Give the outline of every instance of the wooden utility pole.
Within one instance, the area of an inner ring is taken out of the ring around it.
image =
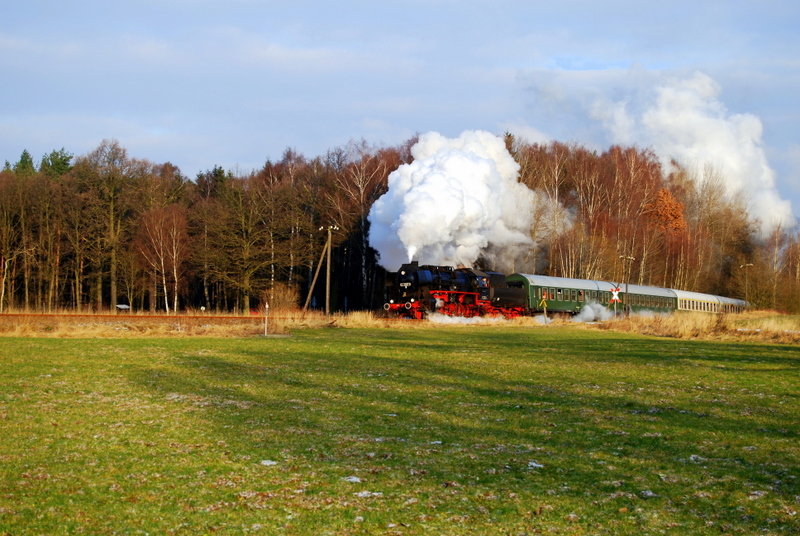
[[[744,268],[745,274],[745,300],[749,305],[748,298],[748,268],[753,266],[753,263],[747,263],[740,266],[740,269]]]
[[[303,308],[306,311],[312,298],[313,291],[322,265],[323,259],[325,259],[327,253],[326,280],[326,291],[325,312],[326,316],[330,314],[330,290],[331,268],[332,230],[339,230],[337,225],[327,227],[327,240],[320,257],[316,271],[310,287],[306,301]],[[318,229],[321,231],[326,229],[324,226]]]
[[[626,316],[629,316],[631,311],[630,299],[629,290],[629,283],[631,268],[631,263],[636,260],[633,256],[628,255],[619,257],[623,260],[623,278],[625,281],[625,304]],[[628,261],[627,278],[625,276],[626,269],[625,265],[625,261]]]
[[[328,226],[327,231],[328,235],[327,240],[327,255],[326,278],[326,297],[325,312],[326,316],[330,315],[330,298],[331,276],[331,260],[332,230],[338,230],[338,226]]]
[[[312,298],[314,288],[319,275],[320,270],[328,248],[329,244],[326,242],[322,252],[311,284],[308,293],[306,301],[303,308],[305,310],[307,310]]]

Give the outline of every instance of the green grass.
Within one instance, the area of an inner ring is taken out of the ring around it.
[[[291,338],[213,339],[0,339],[0,534],[535,534],[793,534],[800,531],[800,349],[790,346],[716,343],[652,338],[571,328],[541,329],[479,327],[413,330],[341,329],[296,331]]]

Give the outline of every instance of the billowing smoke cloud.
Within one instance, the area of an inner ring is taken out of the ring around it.
[[[602,151],[611,144],[632,145],[653,149],[660,158],[665,172],[669,172],[672,159],[704,180],[707,172],[715,172],[730,196],[743,195],[749,204],[749,215],[760,220],[765,234],[778,225],[791,228],[795,223],[790,202],[781,198],[776,186],[776,174],[769,164],[762,138],[763,125],[754,114],[730,112],[722,101],[720,85],[708,75],[698,72],[688,74],[666,73],[634,68],[626,71],[619,70],[570,72],[549,70],[529,72],[528,85],[535,95],[530,104],[537,124],[548,125],[550,138],[559,139],[573,139]],[[524,136],[525,128],[510,124],[509,129]]]
[[[379,252],[381,265],[388,270],[395,270],[404,263],[415,260],[423,264],[470,266],[489,249],[499,257],[514,258],[517,248],[532,246],[530,233],[533,192],[517,181],[519,166],[508,152],[502,139],[486,131],[467,131],[457,138],[449,139],[435,132],[422,135],[411,150],[414,162],[402,165],[388,176],[388,192],[374,203],[369,214],[371,246]],[[499,270],[506,270],[505,266],[494,266]]]
[[[701,181],[706,179],[703,174],[712,171],[722,179],[728,194],[732,196],[742,194],[746,197],[750,214],[761,221],[763,233],[767,233],[777,226],[792,227],[795,222],[790,202],[781,198],[775,186],[775,173],[768,163],[762,139],[763,128],[759,118],[751,114],[731,114],[719,99],[720,86],[708,76],[699,72],[688,77],[667,79],[656,85],[648,102],[638,103],[625,99],[614,102],[598,99],[592,109],[592,115],[606,126],[614,143],[633,144],[652,147],[662,160],[662,165],[668,173],[671,159],[698,173]]]

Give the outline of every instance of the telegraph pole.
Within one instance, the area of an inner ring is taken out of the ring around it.
[[[322,231],[327,229],[327,240],[319,259],[318,265],[309,289],[307,298],[303,308],[304,311],[307,310],[312,298],[313,291],[315,287],[323,261],[327,255],[326,278],[326,291],[325,312],[326,316],[330,314],[330,289],[331,267],[332,232],[339,229],[337,226],[334,225],[326,227],[320,227],[319,230]]]
[[[330,299],[331,277],[331,260],[332,238],[332,230],[338,230],[337,226],[327,226],[327,255],[326,278],[326,291],[325,312],[326,316],[330,316]],[[320,230],[325,229],[322,226]]]
[[[629,288],[630,270],[631,266],[629,265],[636,259],[632,256],[628,255],[629,256],[619,256],[623,261],[623,279],[625,279],[625,296],[626,316],[630,316],[630,303]],[[628,272],[626,278],[625,271],[625,261],[628,261]]]
[[[742,267],[745,271],[745,301],[749,303],[748,298],[748,267],[750,267],[754,265],[752,263],[748,263],[740,266],[740,270]]]

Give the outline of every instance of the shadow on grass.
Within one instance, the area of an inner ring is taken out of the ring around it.
[[[191,520],[193,534],[200,523],[235,520],[283,527],[289,507],[304,513],[306,526],[327,528],[334,517],[343,529],[334,533],[380,533],[399,520],[415,526],[405,533],[494,534],[498,525],[510,533],[550,532],[636,534],[680,531],[685,534],[788,532],[799,528],[792,509],[798,491],[797,354],[770,346],[686,342],[574,330],[443,329],[423,332],[376,330],[331,330],[296,333],[291,339],[42,341],[7,341],[6,363],[8,413],[24,441],[37,441],[38,453],[18,454],[16,475],[57,462],[65,466],[49,480],[7,479],[4,498],[15,497],[34,521],[46,509],[40,497],[72,504],[74,482],[83,480],[91,494],[65,510],[53,510],[50,521],[57,527],[66,512],[93,507],[112,525],[108,509],[132,523],[169,517],[173,526]],[[60,396],[74,405],[75,429],[54,425]],[[370,527],[352,530],[355,515],[363,515]],[[471,518],[476,525],[454,526],[450,518]],[[15,516],[7,504],[0,504],[0,516]],[[438,523],[431,532],[424,526],[431,517]],[[135,512],[125,498],[140,500]],[[342,479],[359,476],[361,485]]]
[[[647,485],[668,496],[676,478],[682,494],[718,482],[731,482],[727,494],[743,486],[767,487],[789,502],[799,491],[795,480],[786,478],[797,466],[797,398],[787,388],[797,383],[798,350],[768,346],[698,343],[615,336],[566,338],[558,335],[527,340],[494,334],[376,334],[342,330],[318,344],[314,337],[303,337],[278,354],[254,341],[240,341],[227,347],[227,356],[183,355],[172,368],[142,368],[131,372],[131,380],[177,404],[189,404],[200,411],[214,434],[247,455],[268,457],[280,454],[307,462],[367,468],[374,465],[375,452],[386,457],[383,466],[405,476],[422,465],[432,482],[472,478],[496,489],[521,486],[534,493],[549,493],[566,477],[576,497],[594,488],[613,493],[614,485],[596,483],[626,481],[624,489],[636,495]],[[530,469],[539,463],[557,471],[546,478],[532,478]],[[614,462],[616,478],[605,468]],[[760,385],[762,375],[770,381],[768,386]]]

